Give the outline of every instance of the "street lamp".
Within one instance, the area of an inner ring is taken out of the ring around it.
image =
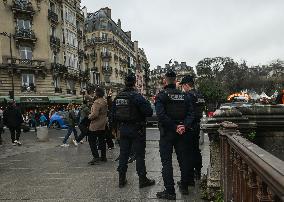
[[[0,32],[0,35],[5,36],[9,38],[10,48],[10,59],[11,57],[10,65],[12,73],[12,91],[9,92],[10,98],[14,100],[14,71],[12,63],[13,63],[12,46],[12,41],[13,35],[10,33],[4,32]]]

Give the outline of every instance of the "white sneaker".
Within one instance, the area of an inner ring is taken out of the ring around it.
[[[74,145],[77,146],[78,146],[78,144],[76,140],[73,140]]]
[[[59,146],[63,147],[68,147],[70,145],[68,144],[63,144]]]
[[[84,144],[83,140],[81,140],[80,143],[83,144]]]
[[[11,144],[14,146],[18,145],[14,142],[14,143]]]
[[[22,144],[21,142],[16,140],[15,143],[19,146],[23,145]]]

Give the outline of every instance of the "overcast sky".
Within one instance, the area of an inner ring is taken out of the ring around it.
[[[284,59],[284,0],[82,0],[82,6],[86,6],[89,12],[96,11],[103,7],[108,7],[112,9],[112,19],[116,22],[119,17],[122,22],[122,27],[124,31],[132,30],[132,40],[138,40],[140,48],[144,48],[152,69],[158,65],[164,66],[171,58],[180,62],[184,61],[191,66],[195,66],[198,61],[206,57],[225,56],[231,57],[237,61],[246,60],[250,65],[254,65],[268,63],[276,58]]]

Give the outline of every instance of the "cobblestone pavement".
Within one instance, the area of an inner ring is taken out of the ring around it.
[[[108,162],[93,166],[86,165],[91,158],[90,150],[87,143],[82,144],[77,147],[71,144],[69,148],[63,148],[59,146],[66,131],[62,130],[49,130],[50,141],[45,143],[37,142],[35,132],[23,133],[21,138],[23,145],[20,147],[11,145],[8,131],[3,135],[4,141],[4,145],[0,146],[0,201],[18,201],[22,200],[39,201],[144,201],[164,201],[156,199],[156,192],[163,189],[163,183],[161,173],[161,165],[158,146],[159,133],[157,129],[147,129],[147,139],[146,162],[148,172],[148,176],[156,180],[156,185],[151,187],[140,189],[138,187],[138,177],[135,171],[135,162],[129,165],[127,176],[128,180],[128,185],[122,189],[118,189],[118,178],[116,170],[117,162],[114,161],[118,155],[119,150],[118,146],[107,154]],[[200,201],[198,185],[196,188],[190,188],[190,195],[186,197],[180,195],[177,188],[177,201]],[[205,143],[202,147],[204,162],[203,172],[205,173],[207,167],[209,156],[208,139],[205,137]],[[175,159],[174,164],[175,182],[180,176],[177,161]]]

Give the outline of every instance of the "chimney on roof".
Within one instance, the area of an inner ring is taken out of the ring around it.
[[[121,27],[121,20],[119,18],[117,24],[120,29]]]
[[[106,14],[108,18],[111,18],[111,9],[107,7],[101,9],[106,13]]]
[[[131,31],[127,31],[129,32],[126,32],[127,36],[131,39]]]

